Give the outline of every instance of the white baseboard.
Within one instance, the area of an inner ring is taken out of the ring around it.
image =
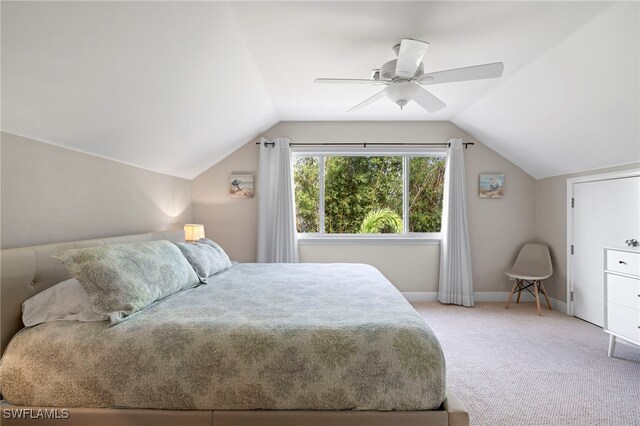
[[[474,298],[475,302],[507,302],[510,292],[474,292]],[[410,302],[430,302],[437,301],[437,292],[402,292],[403,296]],[[566,303],[553,298],[549,298],[553,309],[563,313],[567,313],[567,307]],[[536,300],[530,293],[523,293],[521,297],[521,301],[528,302],[532,302]],[[543,299],[541,302],[543,307],[547,305]]]
[[[408,302],[432,302],[437,301],[437,292],[402,292],[402,294]]]

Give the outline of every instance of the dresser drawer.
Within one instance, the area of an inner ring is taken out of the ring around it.
[[[611,331],[636,341],[640,341],[640,311],[611,303],[609,303],[607,307],[607,330]]]
[[[640,253],[629,252],[613,250],[607,250],[607,269],[611,271],[619,272],[631,275],[640,276]]]
[[[607,300],[610,302],[638,310],[640,310],[640,279],[621,276],[613,274],[607,274]]]

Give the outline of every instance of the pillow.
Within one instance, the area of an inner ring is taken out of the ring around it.
[[[93,310],[87,293],[80,284],[77,279],[73,278],[55,285],[39,293],[22,303],[22,319],[25,326],[30,327],[41,323],[53,321],[78,321],[82,322],[103,321],[108,319],[108,317],[95,313]]]
[[[195,271],[198,277],[202,283],[206,283],[208,278],[231,267],[232,263],[227,255],[219,245],[208,239],[203,238],[194,243],[175,243]]]
[[[199,285],[198,277],[181,252],[173,243],[165,240],[66,250],[51,257],[62,262],[87,292],[95,312],[108,316],[112,324],[116,324],[153,303],[181,290]]]

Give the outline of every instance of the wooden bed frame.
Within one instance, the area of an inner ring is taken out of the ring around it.
[[[3,425],[32,425],[43,426],[52,424],[69,426],[82,425],[100,426],[123,425],[158,425],[231,426],[250,425],[273,426],[305,425],[383,426],[399,425],[408,426],[469,426],[469,414],[451,391],[447,389],[447,398],[439,410],[423,411],[314,411],[299,410],[212,411],[137,409],[75,408],[55,407],[21,407],[3,404],[1,408],[0,421]],[[1,319],[0,330],[1,350],[3,354],[10,340],[23,326],[21,319],[21,305],[28,298],[70,277],[65,267],[49,256],[66,249],[165,239],[184,242],[184,231],[168,231],[107,238],[0,250],[0,277]]]

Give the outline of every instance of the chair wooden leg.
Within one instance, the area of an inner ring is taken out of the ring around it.
[[[515,291],[517,284],[518,286],[518,281],[517,279],[513,286],[510,294],[508,302],[505,308],[508,309]]]
[[[545,288],[542,282],[540,281],[541,290],[544,296],[549,310],[553,310],[552,309],[547,293]]]
[[[518,286],[518,294],[516,302],[518,305],[520,302],[520,300],[523,288],[522,280],[517,280]]]
[[[538,289],[539,281],[535,281],[533,287],[534,287],[534,291],[537,308],[537,315],[541,316],[541,309],[540,305],[539,294]]]

